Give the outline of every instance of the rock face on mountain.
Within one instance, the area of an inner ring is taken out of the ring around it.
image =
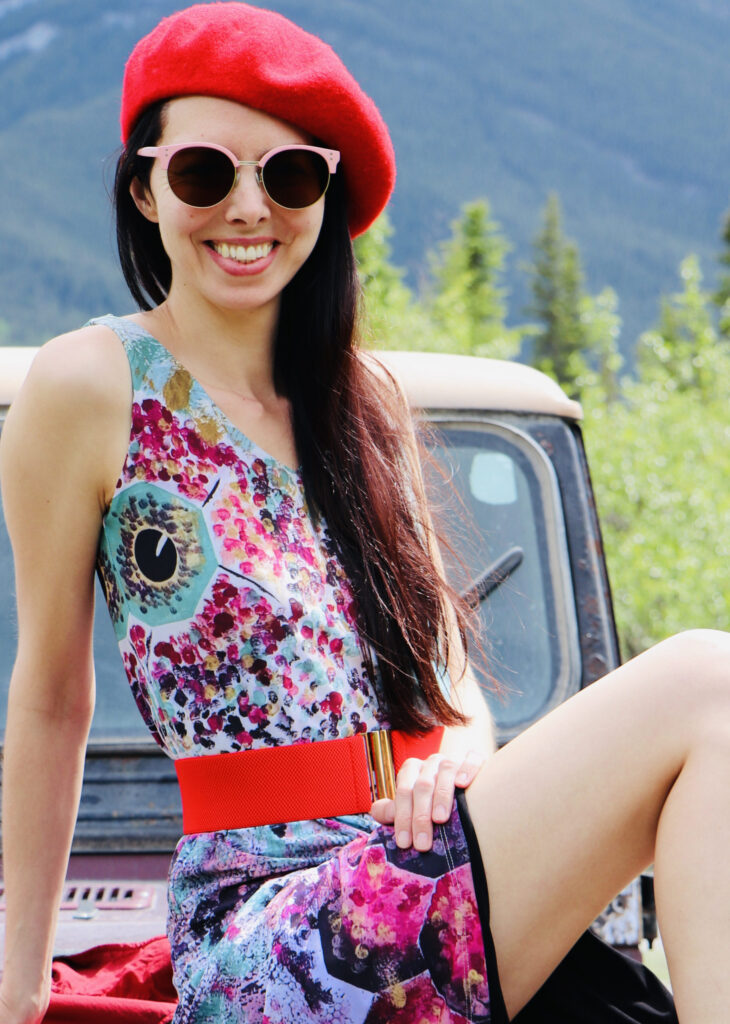
[[[527,295],[519,265],[526,258],[548,191],[559,192],[568,233],[578,241],[592,290],[610,284],[618,291],[625,323],[624,345],[653,320],[659,293],[673,290],[678,262],[689,251],[699,252],[710,277],[724,211],[730,204],[730,71],[730,10],[724,0],[595,0],[554,0],[549,5],[527,0],[349,0],[267,0],[274,7],[332,42],[382,109],[391,127],[399,158],[399,182],[390,212],[396,228],[395,257],[417,279],[426,250],[445,236],[462,202],[486,195],[514,248],[509,280],[513,318],[521,318]],[[130,4],[93,0],[0,0],[0,196],[0,342],[30,343],[82,322],[90,315],[131,306],[116,268],[104,180],[111,175],[117,132],[118,91],[125,57],[136,39],[165,14],[183,5],[172,0],[146,0]]]

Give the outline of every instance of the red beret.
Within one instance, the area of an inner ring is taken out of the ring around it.
[[[367,229],[386,205],[395,183],[395,158],[388,130],[374,102],[363,91],[330,46],[277,13],[240,2],[200,3],[167,17],[136,45],[126,64],[122,94],[121,117],[122,140],[125,144],[136,119],[149,104],[182,95],[208,95],[234,100],[287,121],[341,152],[340,168],[344,171],[348,198],[348,224],[353,238]]]

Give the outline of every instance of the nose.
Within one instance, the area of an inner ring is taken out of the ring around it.
[[[257,164],[253,161],[242,161],[238,166],[234,186],[226,202],[226,218],[232,221],[243,221],[247,223],[257,223],[269,215],[269,200],[260,180],[260,174]]]

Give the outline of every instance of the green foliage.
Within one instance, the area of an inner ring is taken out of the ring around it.
[[[730,579],[727,568],[730,551],[730,490],[725,486],[730,472],[730,421],[727,414],[727,396],[730,391],[730,352],[712,326],[710,295],[701,289],[701,271],[695,258],[689,256],[679,268],[685,289],[664,302],[658,326],[642,338],[639,379],[622,381],[621,400],[609,400],[601,389],[583,391],[587,415],[585,434],[612,583],[615,613],[625,655],[634,655],[672,632],[698,626],[725,628],[730,620]]]
[[[702,288],[702,273],[697,256],[691,255],[682,260],[679,272],[684,285],[683,291],[662,300],[660,319],[657,328],[642,335],[638,344],[638,366],[642,379],[662,381],[666,387],[684,391],[692,389],[702,394],[713,391],[716,383],[716,361],[720,344],[713,318],[710,294]]]
[[[726,627],[730,617],[730,578],[727,567],[730,545],[730,420],[727,414],[727,396],[730,391],[730,344],[715,328],[713,298],[703,287],[699,260],[689,255],[680,266],[681,289],[663,301],[657,326],[641,338],[637,379],[621,379],[622,360],[617,343],[621,328],[617,295],[610,287],[593,296],[583,291],[577,249],[562,238],[557,203],[549,205],[537,255],[542,258],[537,295],[547,309],[558,309],[572,345],[561,366],[585,405],[585,434],[612,584],[615,612],[624,654],[633,655],[675,631],[697,626]],[[517,340],[526,327],[504,329],[505,300],[500,277],[507,245],[485,202],[468,204],[431,262],[432,278],[421,298],[404,286],[402,272],[390,266],[391,227],[384,218],[356,244],[365,304],[379,343],[391,347],[471,353],[488,351],[503,330]]]
[[[589,407],[586,435],[613,592],[614,607],[624,655],[633,655],[673,632],[702,625],[725,629],[730,618],[730,581],[727,567],[730,554],[730,492],[725,485],[730,469],[730,426],[727,415],[728,366],[726,360],[717,374],[715,394],[703,398],[698,392],[673,390],[658,383],[626,382],[622,403]]]
[[[587,350],[591,358],[591,367],[585,369],[575,382],[580,394],[588,391],[593,395],[600,394],[605,402],[612,403],[618,399],[620,392],[620,374],[624,361],[617,345],[621,330],[621,319],[618,313],[618,296],[612,288],[606,288],[596,296],[585,294],[580,298],[579,311]]]
[[[449,338],[439,331],[421,303],[416,300],[410,290],[404,283],[404,272],[391,264],[391,239],[393,231],[387,212],[382,214],[369,230],[355,240],[354,247],[362,293],[361,305],[363,341],[366,346],[371,348],[431,351],[455,351]]]
[[[719,330],[725,336],[730,338],[730,211],[725,218],[722,236],[724,248],[718,259],[721,267],[727,268],[721,275],[718,286],[713,298],[720,311],[720,319]]]
[[[520,352],[522,331],[506,328],[506,290],[501,284],[505,260],[509,246],[498,225],[492,218],[488,201],[481,200],[465,204],[460,218],[452,222],[452,234],[430,258],[432,290],[428,300],[428,309],[436,325],[445,335],[458,342],[458,350],[468,354],[497,358],[513,358]]]
[[[563,236],[561,207],[557,196],[553,193],[549,197],[543,216],[543,224],[533,242],[533,262],[529,269],[533,300],[528,311],[539,322],[534,337],[532,362],[537,368],[555,378],[572,394],[578,393],[577,381],[587,375],[588,367],[585,356],[586,346],[586,331],[581,316],[583,293],[583,276],[577,246]]]
[[[401,325],[411,305],[411,293],[403,282],[404,272],[391,264],[392,251],[390,241],[394,232],[388,216],[384,212],[369,230],[355,240],[354,246],[362,292],[362,306],[368,322],[368,330],[372,344],[382,346],[394,336],[395,332]]]
[[[391,265],[391,240],[393,233],[387,214],[383,214],[368,231],[354,242],[361,286],[365,321],[365,341],[370,347],[437,351],[505,358],[517,356],[526,328],[508,328],[505,324],[505,292],[499,283],[507,247],[498,225],[491,218],[487,201],[465,204],[461,217],[453,222],[451,236],[430,259],[432,279],[425,284],[425,296],[415,296],[404,283],[402,270]]]

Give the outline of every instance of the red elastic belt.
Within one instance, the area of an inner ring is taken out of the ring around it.
[[[381,730],[358,734],[348,738],[178,759],[175,763],[183,804],[183,832],[188,834],[368,812],[374,799],[394,796],[395,775],[408,757],[424,758],[439,750],[444,728],[439,727],[422,736],[414,736],[399,731]]]

